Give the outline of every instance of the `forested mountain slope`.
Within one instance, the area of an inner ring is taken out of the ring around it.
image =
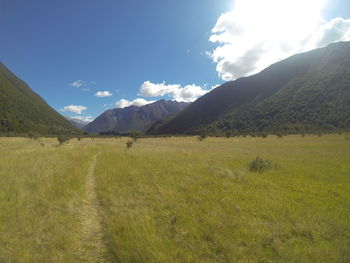
[[[148,133],[157,134],[189,134],[205,132],[214,134],[221,133],[257,133],[261,132],[272,133],[282,132],[291,133],[322,131],[333,131],[350,128],[350,42],[339,42],[326,47],[290,57],[267,68],[258,74],[226,83],[200,98],[175,117],[164,122],[152,126]]]
[[[72,126],[67,120],[48,105],[39,95],[32,91],[28,85],[17,77],[0,62],[0,134],[4,135],[9,134],[20,135],[32,133],[43,135],[66,134],[72,134],[79,133],[79,130]]]

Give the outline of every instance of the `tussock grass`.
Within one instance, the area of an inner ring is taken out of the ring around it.
[[[256,157],[254,160],[249,163],[249,171],[253,172],[257,172],[262,173],[270,169],[276,168],[280,167],[275,163],[270,160],[264,159],[260,157]]]
[[[21,138],[0,138],[1,145],[0,172],[0,262],[80,262],[80,240],[82,239],[80,213],[84,196],[84,180],[92,151],[83,146],[77,147],[71,145],[65,145],[57,148],[57,139],[45,139],[33,140]]]
[[[130,153],[118,146],[102,154],[96,170],[99,197],[102,205],[106,236],[110,249],[110,253],[114,255],[116,262],[314,262],[342,262],[350,259],[350,241],[349,237],[350,225],[349,195],[350,147],[344,144],[342,136],[310,136],[306,139],[299,136],[286,136],[282,138],[272,136],[265,138],[207,138],[199,144],[196,137],[144,139]],[[245,166],[258,155],[279,164],[284,169],[269,169],[264,171],[264,176],[246,171]]]
[[[133,144],[133,150],[126,149],[127,138],[93,139],[70,140],[57,148],[57,139],[46,139],[0,138],[0,262],[84,262],[84,225],[83,210],[86,197],[86,176],[93,157],[99,153],[94,172],[95,188],[102,229],[101,237],[106,245],[111,262],[328,262],[350,262],[350,144],[342,135],[306,136],[308,137],[292,136],[259,138],[255,137],[233,138],[207,138],[199,143],[197,137],[145,138]],[[284,169],[266,169],[263,174],[251,172],[246,167],[258,155],[279,164]]]

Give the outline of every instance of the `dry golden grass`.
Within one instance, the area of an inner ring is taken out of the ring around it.
[[[207,138],[201,142],[194,137],[140,139],[128,150],[126,146],[127,138],[94,139],[72,140],[59,147],[56,139],[0,138],[0,262],[80,262],[95,261],[129,262],[350,262],[350,141],[339,135],[321,136],[299,136],[256,138]],[[258,156],[279,165],[262,173],[250,172],[247,165]],[[99,153],[94,170],[93,158]],[[98,254],[96,246],[102,248]]]

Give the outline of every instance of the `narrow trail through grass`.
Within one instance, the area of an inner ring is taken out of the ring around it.
[[[103,240],[103,229],[99,215],[99,206],[95,189],[95,176],[94,172],[96,164],[98,153],[93,158],[92,162],[89,168],[85,183],[86,197],[82,214],[83,220],[83,238],[82,243],[83,247],[83,251],[82,251],[84,262],[90,262],[99,263],[108,262],[107,257],[107,250]]]

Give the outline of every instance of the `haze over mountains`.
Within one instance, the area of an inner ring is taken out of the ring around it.
[[[169,120],[159,122],[152,126],[148,132],[152,134],[197,134],[203,132],[211,134],[234,133],[252,133],[261,132],[272,133],[281,132],[290,133],[324,131],[333,131],[350,128],[350,42],[338,42],[327,47],[296,55],[272,65],[256,75],[239,79],[226,83],[200,98],[179,114]]]
[[[77,128],[81,129],[85,126],[91,122],[89,121],[87,121],[79,119],[74,117],[64,116],[71,124]]]
[[[0,62],[0,134],[24,134],[35,133],[43,135],[60,134],[76,134],[81,132],[71,125],[66,119],[47,104],[39,95],[32,91],[28,85],[17,77]]]
[[[184,109],[190,103],[163,100],[159,100],[159,101],[139,107],[135,106],[129,106],[129,107],[107,110],[93,121],[84,127],[83,130],[90,133],[112,132],[119,133],[125,133],[133,131],[144,132],[155,122],[168,117]]]

